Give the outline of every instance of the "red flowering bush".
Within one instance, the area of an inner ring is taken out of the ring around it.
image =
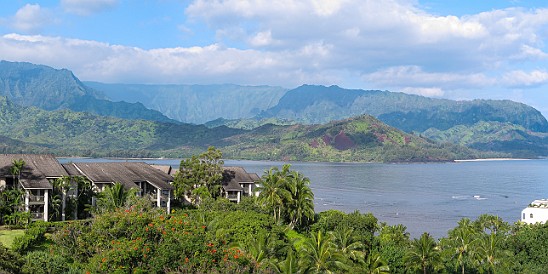
[[[207,225],[193,216],[192,212],[184,212],[168,215],[160,211],[141,212],[132,210],[119,210],[114,212],[99,215],[89,223],[74,222],[61,229],[54,235],[57,251],[73,259],[75,264],[93,273],[113,273],[166,272],[171,271],[188,273],[205,272],[235,272],[248,271],[250,263],[248,258],[237,248],[230,248],[227,242],[217,240],[214,231],[209,231]]]

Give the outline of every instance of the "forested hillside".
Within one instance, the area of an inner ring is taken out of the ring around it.
[[[69,110],[47,111],[34,107],[23,107],[15,105],[4,97],[0,97],[0,135],[9,136],[8,142],[22,142],[12,149],[18,152],[49,152],[61,155],[88,156],[145,157],[184,157],[211,145],[219,147],[227,157],[238,159],[331,161],[411,162],[416,161],[449,161],[455,159],[474,158],[482,156],[464,147],[448,144],[440,145],[416,136],[411,135],[386,125],[371,116],[366,116],[334,122],[323,125],[300,125],[282,126],[266,125],[251,131],[232,129],[223,126],[210,129],[202,125],[164,123],[141,120],[127,120],[116,118],[99,116],[83,112],[74,112]]]
[[[210,145],[223,145],[222,138],[241,132],[240,130],[221,127],[209,129],[204,126],[181,124],[164,123],[142,120],[128,120],[110,117],[105,117],[83,112],[75,112],[68,110],[47,111],[34,107],[23,107],[15,105],[4,97],[0,97],[0,134],[23,143],[30,144],[24,151],[21,147],[14,147],[15,151],[35,152],[36,146],[48,148],[50,152],[62,155],[93,156],[148,157],[157,157],[164,156],[181,157],[202,149]]]
[[[310,161],[350,161],[373,162],[395,162],[448,161],[456,159],[463,159],[502,156],[494,153],[482,154],[459,145],[435,143],[415,135],[409,134],[385,124],[371,116],[366,115],[328,123],[320,125],[302,125],[280,126],[268,124],[242,134],[227,138],[233,144],[223,148],[223,152],[231,158]]]
[[[328,87],[322,86],[305,85],[289,91],[280,99],[278,105],[263,112],[258,118],[272,117],[289,119],[298,122],[310,124],[321,123],[367,114],[377,117],[383,122],[408,132],[414,131],[421,132],[431,128],[443,130],[459,125],[472,125],[480,121],[486,121],[507,122],[522,126],[530,131],[548,132],[548,122],[539,111],[527,105],[511,101],[491,100],[457,101],[430,98],[414,95],[386,91],[370,90],[351,90],[333,86]]]

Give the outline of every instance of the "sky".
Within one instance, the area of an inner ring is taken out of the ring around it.
[[[292,88],[305,84],[336,85],[346,88],[386,90],[454,100],[488,99],[508,99],[532,105],[548,117],[548,1],[502,0],[142,0],[46,0],[42,1],[0,0],[0,60],[21,61],[69,69],[81,80],[111,83],[172,84],[213,84],[268,85]]]

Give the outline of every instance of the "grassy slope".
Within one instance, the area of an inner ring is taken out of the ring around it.
[[[23,235],[25,231],[24,229],[10,230],[0,229],[0,243],[6,247],[11,249],[11,246],[15,238]]]

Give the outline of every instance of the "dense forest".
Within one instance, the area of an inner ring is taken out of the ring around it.
[[[193,195],[193,204],[176,206],[169,214],[164,209],[152,208],[150,202],[116,185],[100,193],[90,193],[91,188],[83,188],[86,194],[72,202],[89,201],[94,194],[98,200],[97,206],[85,212],[90,218],[63,222],[36,222],[29,224],[20,218],[3,220],[9,224],[0,233],[9,233],[10,228],[25,227],[24,234],[16,238],[9,248],[0,245],[0,272],[15,273],[437,273],[547,273],[548,254],[544,245],[548,240],[548,224],[527,225],[522,223],[508,224],[496,216],[482,215],[475,220],[462,219],[442,239],[435,239],[427,232],[412,240],[405,226],[380,223],[371,213],[353,212],[349,213],[333,210],[318,213],[314,211],[314,197],[310,189],[311,182],[304,174],[291,170],[290,166],[266,170],[262,176],[259,197],[246,197],[239,205],[218,196],[219,171],[223,164],[220,151],[211,149],[204,153],[181,162],[182,172],[177,173],[174,180],[175,196]],[[59,210],[52,210],[51,220],[58,219]],[[79,184],[87,184],[79,179]]]
[[[366,115],[320,125],[294,125],[278,126],[269,124],[250,130],[235,129],[222,126],[211,128],[201,125],[125,119],[95,115],[90,113],[67,110],[47,111],[39,108],[19,106],[4,97],[0,97],[0,136],[6,145],[0,147],[0,152],[9,153],[52,153],[62,156],[120,157],[164,157],[179,158],[188,157],[212,145],[220,148],[227,158],[238,159],[319,161],[402,162],[450,161],[457,159],[465,159],[489,157],[509,157],[511,154],[483,152],[447,142],[433,142],[420,136],[409,134],[385,124],[371,116]]]

